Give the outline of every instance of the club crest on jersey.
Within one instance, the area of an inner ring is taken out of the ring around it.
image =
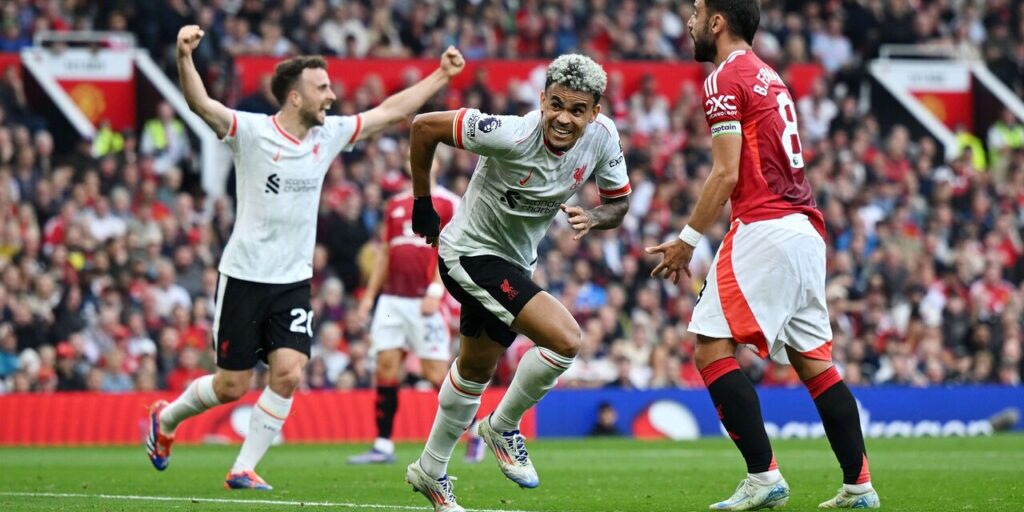
[[[280,190],[280,180],[279,175],[275,173],[268,176],[265,191],[265,193],[269,193],[278,194]]]
[[[477,128],[483,133],[489,133],[502,125],[499,119],[495,117],[488,117],[479,121]]]
[[[505,293],[509,300],[514,300],[519,293],[511,284],[509,280],[506,277],[500,285],[500,288],[503,293]]]
[[[570,190],[576,190],[582,185],[585,173],[586,173],[587,166],[586,164],[582,166],[574,169],[572,176],[574,180],[574,184],[570,188]]]
[[[720,95],[710,97],[705,101],[706,115],[709,117],[717,117],[728,114],[735,113],[738,109],[734,103],[731,102],[735,100],[735,95]]]

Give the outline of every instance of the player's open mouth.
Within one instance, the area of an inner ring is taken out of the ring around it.
[[[557,134],[564,136],[570,136],[573,132],[569,129],[565,129],[557,127],[553,125],[552,124],[551,130]]]

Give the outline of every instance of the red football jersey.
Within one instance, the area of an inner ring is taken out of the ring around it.
[[[731,195],[733,221],[739,219],[746,223],[782,217],[794,213],[804,213],[824,237],[824,219],[816,204],[811,187],[804,177],[804,163],[797,122],[796,106],[788,89],[776,72],[750,51],[739,50],[733,53],[705,79],[703,96],[706,117],[713,138],[725,134],[740,134],[743,139],[738,182]]]
[[[387,274],[382,290],[383,294],[405,297],[421,297],[425,295],[426,289],[436,276],[437,266],[437,250],[426,243],[424,238],[414,233],[412,227],[413,196],[411,192],[405,192],[397,195],[388,201],[385,210],[385,237],[389,245]],[[442,229],[450,221],[459,202],[459,198],[450,192],[436,186],[432,195],[435,209],[440,216]]]

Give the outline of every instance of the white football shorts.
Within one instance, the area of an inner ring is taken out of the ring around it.
[[[437,312],[429,316],[424,316],[421,311],[422,298],[412,298],[389,295],[381,295],[377,303],[370,329],[371,350],[374,355],[381,351],[392,349],[401,349],[410,350],[421,359],[446,361],[450,358],[451,336],[447,323],[441,313]]]
[[[789,360],[784,347],[788,346],[812,359],[831,360],[832,333],[825,296],[826,247],[823,239],[804,214],[792,214],[785,217],[746,224],[736,220],[720,246],[696,304],[688,331],[711,338],[732,338],[738,343],[754,345],[762,358],[770,356],[777,362],[788,364]]]

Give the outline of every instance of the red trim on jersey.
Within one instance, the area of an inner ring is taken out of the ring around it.
[[[454,121],[454,141],[456,148],[465,149],[463,142],[463,122],[467,109],[463,108],[459,110],[459,111]]]
[[[806,352],[802,352],[802,354],[805,358],[832,362],[832,341],[829,341],[824,344],[812,350]]]
[[[363,117],[361,113],[356,115],[356,127],[354,132],[348,143],[350,145],[356,142],[361,131],[363,122]]]
[[[704,382],[706,387],[710,387],[713,383],[723,376],[733,371],[740,369],[736,357],[726,357],[712,362],[699,372]]]
[[[232,115],[232,122],[228,133],[228,137],[235,137],[237,130],[237,115],[233,110]]]
[[[857,485],[862,484],[869,483],[871,479],[870,478],[869,466],[868,461],[865,454],[862,453],[862,468],[860,473],[856,482]]]
[[[626,185],[617,189],[610,190],[600,189],[599,187],[599,192],[602,197],[609,198],[616,198],[625,196],[631,194],[631,186],[628,182]]]
[[[611,129],[602,123],[599,119],[595,119],[595,123],[605,129],[608,134],[611,135]]]
[[[302,143],[299,140],[287,133],[279,124],[277,120],[277,115],[273,115],[272,120],[273,124],[279,133],[288,140],[294,144],[299,145]]]
[[[759,355],[763,358],[769,356],[769,349],[767,341],[738,283],[733,267],[732,261],[733,239],[740,224],[735,222],[722,243],[717,268],[719,292],[723,312],[734,338],[737,342],[756,345]]]
[[[550,143],[546,137],[542,135],[542,138],[544,145],[550,152],[559,157],[565,154],[565,151],[554,148]]]

